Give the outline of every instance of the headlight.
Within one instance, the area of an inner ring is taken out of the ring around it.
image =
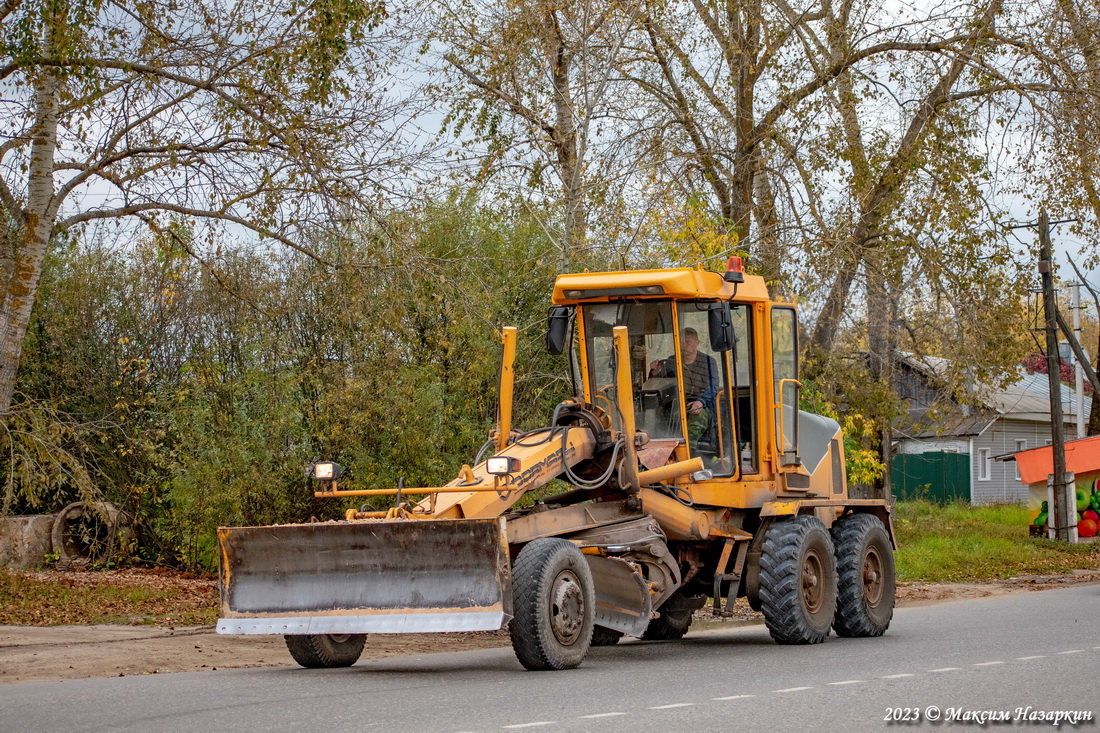
[[[487,472],[493,475],[507,475],[519,471],[521,467],[520,459],[515,457],[507,456],[491,456],[486,461],[486,468]]]
[[[310,477],[316,480],[325,481],[339,479],[342,475],[342,466],[336,462],[327,461],[325,462],[317,462],[311,465],[310,470]]]

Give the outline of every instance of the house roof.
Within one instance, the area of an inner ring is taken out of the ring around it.
[[[996,387],[988,384],[973,382],[967,388],[979,404],[975,409],[953,403],[954,409],[946,410],[935,430],[922,430],[919,438],[934,435],[979,435],[998,418],[1002,418],[1049,423],[1051,410],[1047,375],[1039,373],[1029,374],[1022,366],[1017,368],[1017,378],[1005,387]],[[937,357],[917,357],[907,354],[899,354],[899,361],[932,380],[945,376],[952,365],[950,360]],[[1075,391],[1061,383],[1060,388],[1064,422],[1076,422]],[[1083,401],[1086,420],[1091,406],[1091,399]]]

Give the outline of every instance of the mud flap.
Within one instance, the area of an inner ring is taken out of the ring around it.
[[[406,520],[232,528],[219,528],[220,616],[217,629],[220,634],[311,634],[444,632],[502,629],[511,617],[511,579],[504,518],[469,520]]]
[[[633,568],[630,564],[618,558],[586,555],[592,575],[596,602],[595,623],[600,626],[634,636],[640,637],[649,625],[652,611],[651,596],[646,582]]]

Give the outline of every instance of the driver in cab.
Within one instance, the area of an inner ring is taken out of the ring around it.
[[[689,327],[682,329],[680,342],[684,383],[683,388],[687,413],[688,435],[689,444],[694,445],[706,432],[712,422],[715,398],[719,390],[719,374],[717,365],[713,357],[699,352],[700,339],[696,329]],[[650,365],[649,377],[677,377],[675,354],[665,359],[653,361]]]

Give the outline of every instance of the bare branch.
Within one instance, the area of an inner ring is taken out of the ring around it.
[[[152,211],[163,211],[197,218],[221,221],[238,225],[256,233],[262,237],[272,239],[311,258],[320,263],[330,267],[336,267],[335,263],[321,256],[286,236],[243,218],[224,211],[204,210],[161,202],[147,202],[108,209],[99,209],[82,212],[58,221],[56,227],[57,231],[64,231],[80,224],[98,220],[118,219]]]

